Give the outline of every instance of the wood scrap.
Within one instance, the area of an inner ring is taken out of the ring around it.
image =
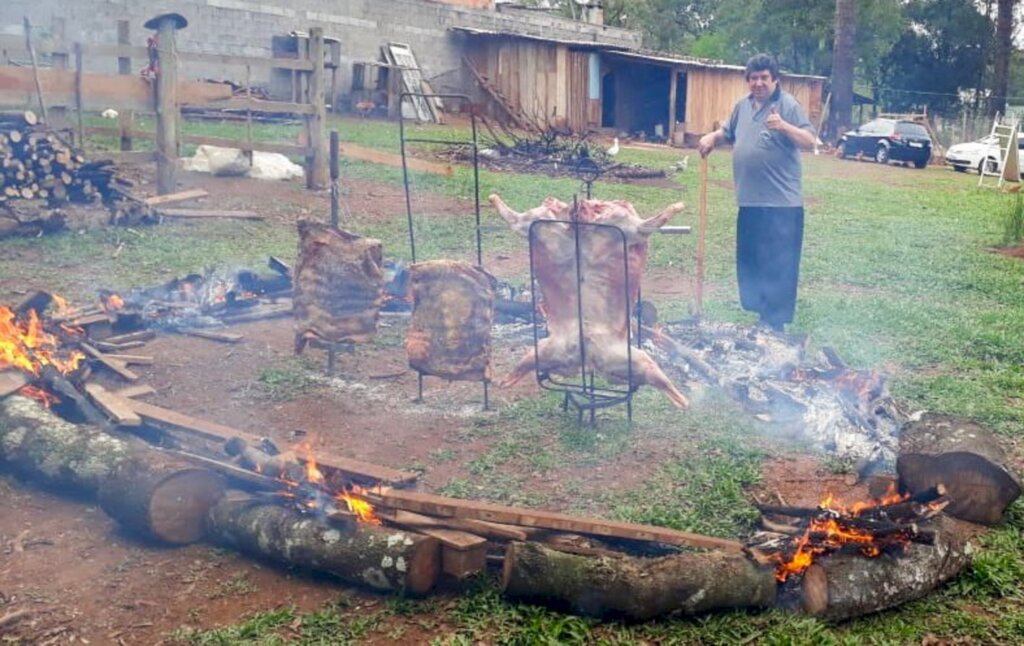
[[[111,344],[122,344],[134,342],[144,342],[152,340],[156,337],[156,333],[151,330],[143,330],[139,331],[111,336],[105,339],[105,342]]]
[[[191,189],[189,190],[146,198],[142,201],[146,205],[152,207],[194,199],[207,197],[210,194],[205,189]]]
[[[28,384],[29,380],[22,372],[14,370],[6,370],[0,373],[0,398],[6,397],[16,392]]]
[[[103,386],[93,383],[87,383],[84,388],[90,400],[105,413],[110,416],[115,423],[122,426],[141,426],[142,422],[141,418],[125,404],[123,399],[106,390]]]
[[[87,343],[80,343],[80,348],[89,356],[97,361],[103,366],[130,382],[134,382],[139,380],[140,376],[128,369],[124,363],[111,359],[94,347]]]
[[[245,338],[243,334],[222,332],[211,330],[191,328],[184,328],[177,330],[182,334],[189,336],[227,343],[235,344],[241,341]]]
[[[133,341],[122,343],[110,343],[105,340],[103,341],[94,341],[93,345],[97,348],[106,352],[116,353],[145,346],[146,342],[142,341]]]
[[[157,211],[160,216],[170,218],[220,218],[254,220],[264,220],[263,216],[253,211],[247,210],[217,210],[209,209],[205,210],[195,209],[174,209],[162,208]]]
[[[137,385],[131,386],[115,391],[112,393],[121,398],[128,399],[155,394],[158,392],[153,388],[146,384]]]
[[[110,353],[105,354],[109,359],[122,362],[128,365],[153,365],[154,361],[153,356],[147,355],[119,354]]]

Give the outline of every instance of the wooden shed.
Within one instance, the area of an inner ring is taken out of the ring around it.
[[[533,120],[580,131],[605,129],[610,132],[642,133],[654,140],[672,140],[676,131],[697,134],[709,131],[728,117],[735,102],[748,93],[743,67],[660,53],[638,52],[601,43],[557,40],[511,33],[458,28],[453,30],[462,33],[468,86],[474,86],[489,116],[505,120],[516,110]],[[782,74],[782,86],[803,105],[815,125],[821,114],[824,77]]]

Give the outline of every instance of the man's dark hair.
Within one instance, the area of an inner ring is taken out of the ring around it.
[[[745,73],[747,80],[753,72],[758,72],[766,70],[770,72],[772,79],[779,79],[779,71],[778,64],[773,56],[765,54],[756,54],[747,60]]]

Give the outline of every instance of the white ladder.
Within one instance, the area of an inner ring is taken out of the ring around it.
[[[998,167],[990,169],[986,159],[980,164],[978,188],[986,186],[985,181],[987,177],[996,177],[997,181],[993,188],[1002,188],[1008,172],[1012,173],[1014,181],[1019,181],[1020,172],[1017,141],[1019,128],[1019,122],[1015,115],[1006,119],[1001,115],[996,115],[990,135],[996,137],[999,152]]]

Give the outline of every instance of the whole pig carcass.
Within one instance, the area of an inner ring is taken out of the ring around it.
[[[542,205],[522,213],[513,210],[496,194],[488,198],[513,230],[527,237],[533,222],[543,221],[535,227],[531,260],[542,297],[549,335],[524,356],[501,385],[515,384],[537,367],[541,373],[574,376],[580,375],[579,314],[582,310],[584,349],[587,369],[621,383],[627,381],[631,367],[634,387],[646,384],[661,390],[680,408],[687,407],[687,400],[646,352],[634,347],[627,352],[629,312],[635,312],[648,250],[648,238],[684,207],[682,203],[672,204],[655,217],[643,220],[628,201],[583,200],[574,207],[554,198],[547,198]],[[574,217],[578,222],[609,225],[616,228],[580,226],[579,239],[582,306],[577,296],[577,267]],[[628,265],[628,292],[623,268]]]
[[[410,366],[422,374],[436,376],[454,380],[491,380],[491,326],[493,317],[494,279],[487,272],[466,262],[451,260],[438,260],[414,264],[409,268],[414,305],[406,340],[406,348]]]
[[[380,307],[384,300],[384,275],[382,269],[382,243],[378,240],[362,237],[327,225],[301,220],[298,225],[299,235],[299,255],[294,276],[293,311],[295,319],[295,353],[301,353],[307,343],[317,340],[333,343],[362,343],[370,341],[375,336]]]

